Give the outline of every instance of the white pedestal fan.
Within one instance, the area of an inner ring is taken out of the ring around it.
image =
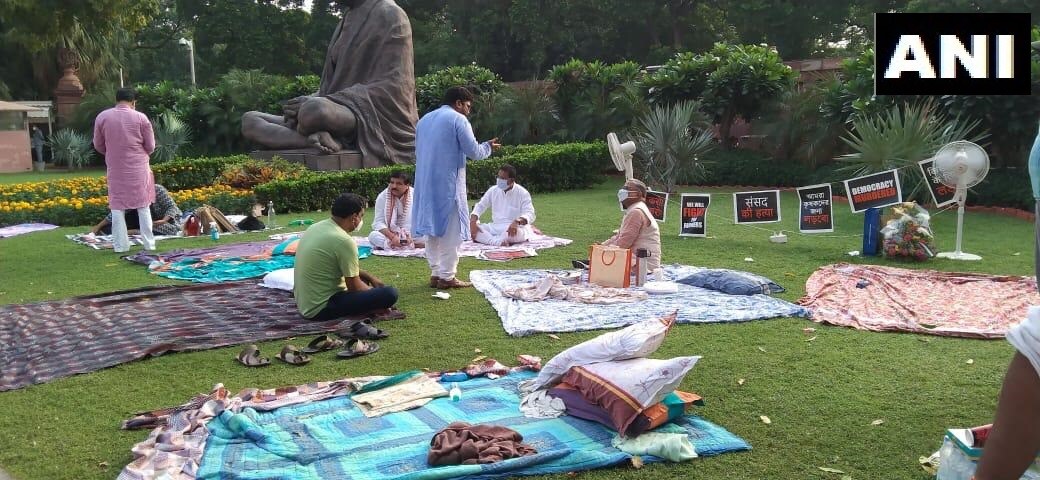
[[[981,260],[980,256],[962,251],[962,241],[964,208],[966,201],[967,189],[980,183],[988,173],[989,167],[988,155],[983,148],[974,143],[966,141],[955,141],[944,146],[934,155],[934,165],[940,181],[947,186],[955,189],[954,199],[958,204],[956,242],[955,251],[938,253],[936,257],[958,260]]]
[[[630,141],[624,143],[620,143],[617,136],[614,132],[609,132],[607,136],[608,150],[615,165],[618,171],[624,171],[626,181],[633,178],[632,154],[637,150],[634,142]]]

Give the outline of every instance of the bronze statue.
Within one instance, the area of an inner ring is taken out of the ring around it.
[[[242,118],[242,133],[249,140],[270,149],[297,149],[314,147],[325,153],[337,152],[352,143],[362,152],[363,166],[368,167],[392,164],[414,163],[414,141],[417,116],[411,27],[406,13],[392,0],[341,0],[341,4],[349,8],[334,32],[328,48],[319,90],[316,94],[298,97],[286,102],[282,116],[248,111]]]

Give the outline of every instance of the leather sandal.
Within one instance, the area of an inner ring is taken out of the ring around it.
[[[342,347],[345,342],[340,339],[328,334],[315,337],[302,352],[306,354],[311,354],[336,349]]]
[[[308,364],[311,360],[310,356],[304,354],[296,347],[292,345],[285,345],[281,351],[276,357],[277,358],[289,364],[298,366]]]
[[[252,344],[243,348],[243,349],[236,357],[239,362],[244,365],[250,367],[260,367],[270,365],[270,360],[265,357],[261,357],[257,345]]]

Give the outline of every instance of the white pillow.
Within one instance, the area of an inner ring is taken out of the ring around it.
[[[289,291],[293,291],[294,285],[294,268],[286,268],[273,271],[264,276],[261,286],[271,288]]]
[[[601,362],[639,358],[650,355],[660,346],[669,330],[676,320],[676,311],[666,317],[649,319],[612,332],[607,333],[567,349],[549,360],[542,368],[538,376],[534,380],[531,388],[536,389],[548,387],[559,382],[560,378],[572,367]]]

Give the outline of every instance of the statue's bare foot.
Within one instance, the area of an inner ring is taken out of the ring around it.
[[[330,153],[340,151],[343,147],[327,132],[323,131],[319,131],[308,136],[308,138],[314,146],[323,152]]]

